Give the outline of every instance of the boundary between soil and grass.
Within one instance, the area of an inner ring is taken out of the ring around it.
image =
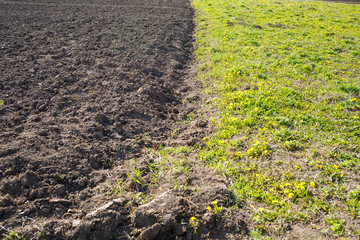
[[[198,80],[205,84],[205,108],[216,109],[216,113],[206,112],[215,132],[203,138],[203,144],[198,144],[195,151],[199,162],[211,167],[224,177],[237,202],[233,208],[250,213],[252,227],[248,235],[252,238],[264,238],[293,236],[316,238],[357,238],[360,233],[360,182],[359,178],[360,162],[360,125],[359,121],[360,101],[360,6],[341,3],[314,1],[252,0],[237,1],[225,0],[192,0],[193,5],[197,13],[196,54],[199,65]]]

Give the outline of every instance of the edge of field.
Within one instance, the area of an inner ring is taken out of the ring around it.
[[[204,83],[204,94],[198,110],[188,117],[189,121],[209,121],[212,132],[203,137],[203,141],[187,147],[165,147],[156,153],[159,158],[174,163],[167,168],[179,173],[170,181],[174,189],[185,191],[201,188],[184,176],[195,175],[199,166],[210,173],[212,168],[229,190],[223,197],[209,198],[203,205],[204,210],[190,213],[184,222],[194,230],[194,236],[215,239],[219,231],[227,232],[226,239],[241,237],[256,239],[288,238],[313,239],[358,238],[360,233],[360,188],[358,175],[360,168],[359,128],[360,93],[359,70],[360,58],[359,5],[317,1],[269,1],[259,0],[231,1],[227,0],[215,1],[192,0],[193,5],[197,13],[196,52],[198,66],[197,81]],[[209,224],[204,219],[210,214],[220,228],[207,231]],[[236,227],[227,225],[224,220],[235,223]]]

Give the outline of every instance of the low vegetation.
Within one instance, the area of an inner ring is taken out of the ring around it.
[[[284,233],[288,224],[306,224],[324,236],[343,237],[359,237],[360,197],[360,124],[359,120],[360,100],[360,5],[311,1],[253,0],[234,1],[230,0],[193,0],[193,5],[197,12],[197,60],[200,64],[198,77],[206,86],[207,106],[218,110],[212,114],[211,122],[215,129],[213,133],[203,139],[205,145],[197,150],[199,160],[215,169],[228,180],[229,186],[240,206],[251,211],[255,227],[250,234],[255,238],[265,234],[270,236]]]

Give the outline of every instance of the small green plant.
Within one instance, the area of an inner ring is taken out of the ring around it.
[[[179,185],[177,181],[175,179],[174,184],[174,189],[179,189]]]
[[[337,219],[333,217],[329,218],[328,217],[327,221],[330,225],[331,226],[330,229],[338,236],[344,236],[345,234],[345,230],[344,226],[345,220],[341,219]]]
[[[5,101],[4,100],[0,100],[0,105],[4,105]]]
[[[187,178],[185,178],[183,188],[183,190],[187,190],[188,188],[189,179]]]
[[[213,211],[215,215],[216,216],[223,211],[223,207],[218,206],[218,202],[216,201],[212,201],[211,204],[212,205],[208,207],[209,212],[210,211]]]
[[[123,184],[121,180],[116,180],[116,182],[115,186],[111,187],[110,190],[109,190],[104,194],[107,195],[120,195],[118,194],[122,195],[123,193],[123,186],[122,186]]]
[[[192,216],[191,218],[190,216],[189,222],[190,226],[193,230],[193,235],[195,235],[198,229],[199,225],[199,223],[196,217]]]
[[[354,190],[350,191],[349,192],[348,197],[346,203],[347,208],[353,218],[360,216],[360,186],[357,186]]]
[[[248,150],[246,154],[251,158],[257,158],[263,155],[265,155],[269,152],[270,148],[268,144],[268,142],[264,142],[256,141],[256,142],[252,144],[250,148]]]
[[[257,225],[255,229],[251,230],[250,233],[251,239],[258,240],[256,239],[271,240],[271,237],[269,236],[263,236],[263,234],[265,231],[265,229],[263,225]]]
[[[20,240],[21,238],[17,232],[15,231],[11,232],[7,235],[5,234],[2,235],[2,239],[5,240]]]
[[[127,174],[129,179],[135,183],[138,188],[140,188],[144,187],[145,184],[143,182],[141,178],[142,173],[146,170],[140,171],[142,170],[135,168],[137,167],[133,167],[133,169],[131,173],[129,174]]]

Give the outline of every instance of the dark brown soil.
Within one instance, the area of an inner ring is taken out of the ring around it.
[[[180,138],[172,143],[194,145],[201,136],[206,122],[197,123],[192,127],[179,127],[179,122],[186,120],[187,115],[196,109],[194,104],[199,98],[194,90],[195,86],[189,77],[188,65],[192,58],[193,13],[189,1],[171,0],[33,0],[0,0],[0,101],[0,147],[0,235],[16,231],[25,239],[135,239],[171,239],[192,236],[188,227],[178,230],[177,218],[184,210],[166,215],[157,215],[145,223],[146,214],[137,209],[137,215],[132,217],[132,211],[141,204],[134,198],[147,190],[128,180],[135,166],[147,166],[149,160],[142,152],[144,147],[155,148],[170,143],[168,135],[176,128]],[[184,193],[169,190],[174,186],[150,193],[165,193],[167,201],[182,201]],[[122,180],[121,187],[125,192],[121,196],[112,183],[114,179]],[[225,194],[226,187],[210,195]],[[207,203],[213,199],[199,200]],[[179,206],[190,207],[182,202]]]

